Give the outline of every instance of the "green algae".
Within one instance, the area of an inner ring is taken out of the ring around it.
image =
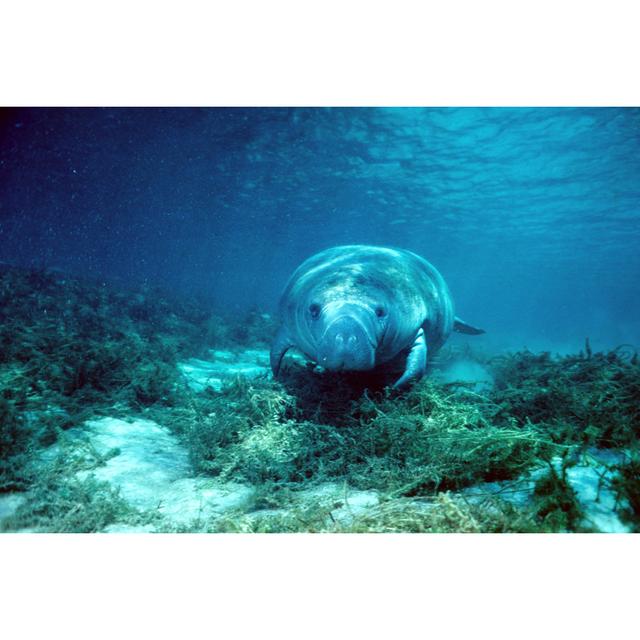
[[[177,358],[204,350],[213,316],[190,304],[175,304],[153,291],[124,292],[46,272],[5,269],[0,272],[0,441],[0,491],[24,488],[26,482],[25,465],[37,450],[54,442],[59,432],[82,424],[87,418],[97,415],[128,415],[153,404],[172,403],[176,388],[181,382],[176,372]]]
[[[84,533],[99,532],[109,525],[131,519],[135,512],[111,485],[91,477],[81,480],[74,478],[62,478],[56,475],[50,475],[44,480],[38,480],[30,489],[29,499],[18,507],[15,513],[0,523],[0,530],[58,533]]]
[[[545,525],[541,525],[532,510],[518,508],[497,498],[488,499],[479,504],[473,504],[458,496],[443,491],[433,500],[420,502],[413,499],[389,499],[346,520],[339,519],[333,515],[345,507],[346,501],[336,500],[332,498],[308,500],[301,504],[279,504],[277,509],[263,510],[253,513],[245,511],[226,515],[202,526],[177,528],[173,531],[200,531],[216,533],[453,533],[524,533],[553,531]]]
[[[521,352],[491,360],[497,387],[492,397],[503,408],[497,418],[515,418],[520,425],[530,422],[541,425],[554,439],[567,443],[608,448],[619,448],[633,445],[640,435],[640,366],[634,351],[624,347],[605,353],[592,353],[587,340],[585,353],[554,358],[548,353],[536,354]]]
[[[403,393],[389,391],[385,374],[329,374],[295,362],[286,364],[280,380],[235,378],[217,392],[209,388],[198,394],[189,388],[177,365],[180,359],[205,354],[207,349],[266,346],[274,327],[272,317],[254,310],[235,324],[226,322],[196,304],[171,300],[152,290],[126,292],[42,272],[0,271],[0,491],[29,490],[29,499],[3,527],[59,531],[95,531],[115,522],[137,522],[141,517],[111,487],[86,476],[79,480],[69,462],[79,450],[65,448],[66,471],[41,462],[43,448],[62,441],[65,431],[96,415],[150,418],[171,429],[188,449],[194,472],[258,487],[252,508],[198,525],[200,531],[582,531],[580,507],[565,475],[572,461],[593,446],[624,450],[634,447],[640,433],[640,366],[633,352],[622,348],[606,353],[593,353],[587,343],[584,353],[560,357],[523,351],[494,358],[474,356],[494,375],[495,387],[480,394],[464,383],[440,383],[429,377]],[[550,471],[537,480],[531,505],[519,508],[493,497],[475,504],[451,493],[484,482],[514,480],[545,464]],[[307,489],[334,482],[380,495],[381,505],[342,523],[333,519],[335,500],[309,500],[302,504],[295,498]],[[639,471],[637,456],[618,468],[615,483],[626,519],[638,528]],[[440,364],[457,356],[451,350],[440,354]],[[551,462],[558,457],[563,461],[559,470]]]
[[[618,495],[618,499],[626,502],[626,505],[620,510],[622,518],[633,527],[634,532],[640,532],[640,456],[636,450],[629,458],[629,459],[617,467],[617,473],[613,483]]]
[[[567,480],[566,474],[568,465],[565,457],[559,473],[551,463],[548,472],[535,482],[534,495],[534,510],[538,519],[552,531],[579,531],[583,529],[580,524],[585,517],[575,492]]]
[[[202,472],[272,487],[274,497],[282,487],[297,489],[339,479],[358,489],[378,491],[386,501],[420,496],[436,502],[443,491],[456,491],[480,482],[515,479],[544,464],[550,471],[536,482],[531,509],[511,513],[513,527],[476,517],[486,530],[583,531],[581,509],[565,472],[593,444],[623,447],[635,441],[638,426],[635,402],[639,379],[638,363],[616,352],[554,358],[547,354],[515,353],[494,362],[497,386],[485,395],[470,392],[465,384],[439,384],[427,378],[403,394],[392,393],[378,381],[351,376],[322,374],[309,367],[289,365],[280,381],[239,379],[218,392],[193,397],[192,407],[204,402],[199,419],[188,421],[177,429],[186,434],[195,467]],[[319,506],[314,516],[278,518],[243,525],[252,530],[327,530],[325,509]],[[405,530],[441,530],[435,525],[420,524],[422,515]],[[388,525],[370,523],[363,530],[387,530]],[[404,508],[400,502],[389,510],[396,515]],[[555,470],[551,460],[561,458],[560,471]]]

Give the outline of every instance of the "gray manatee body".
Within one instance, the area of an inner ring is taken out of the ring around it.
[[[289,348],[297,348],[313,361],[328,370],[366,371],[407,355],[403,373],[393,386],[400,387],[423,376],[426,368],[427,354],[433,355],[445,342],[453,330],[471,334],[485,333],[455,318],[452,299],[445,281],[436,269],[420,256],[405,250],[363,245],[350,245],[331,248],[316,254],[301,264],[291,276],[281,297],[280,308],[281,326],[271,348],[271,366],[275,377],[278,373],[283,356]]]

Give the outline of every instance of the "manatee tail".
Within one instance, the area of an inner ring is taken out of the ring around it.
[[[477,335],[484,334],[485,330],[477,328],[467,323],[456,317],[454,323],[454,331],[465,334],[473,335]]]

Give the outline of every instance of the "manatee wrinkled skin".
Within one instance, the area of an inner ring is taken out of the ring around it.
[[[392,386],[401,387],[422,377],[426,369],[427,353],[433,355],[444,343],[452,331],[473,334],[485,333],[455,318],[452,299],[445,281],[436,269],[420,256],[405,250],[363,245],[349,245],[327,249],[309,258],[296,269],[285,288],[280,301],[281,326],[271,348],[271,365],[274,376],[278,375],[282,359],[288,349],[297,348],[323,368],[333,371],[367,371],[398,358],[405,358],[404,373]]]

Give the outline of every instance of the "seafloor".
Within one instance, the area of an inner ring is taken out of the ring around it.
[[[640,365],[634,350],[624,346],[607,353],[592,353],[587,340],[583,352],[563,357],[525,351],[499,355],[444,348],[426,379],[404,393],[391,393],[381,377],[324,374],[300,357],[289,358],[281,381],[273,381],[268,370],[268,344],[275,327],[269,315],[254,311],[239,319],[220,319],[204,304],[176,300],[152,290],[121,291],[54,273],[4,268],[0,273],[0,530],[28,532],[617,532],[640,530]]]

